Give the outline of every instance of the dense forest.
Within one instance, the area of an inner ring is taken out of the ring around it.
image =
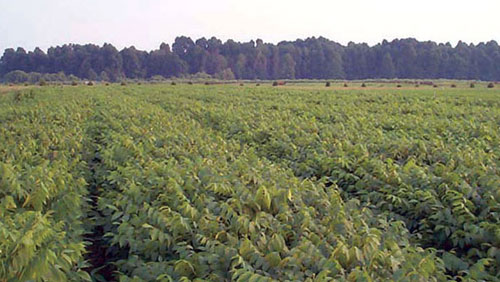
[[[171,47],[164,43],[158,49],[149,52],[138,50],[133,46],[120,51],[110,44],[99,46],[91,44],[84,45],[70,44],[49,48],[46,53],[39,48],[29,52],[21,48],[5,50],[0,62],[0,75],[5,81],[16,82],[23,82],[49,74],[55,79],[60,78],[117,81],[127,78],[132,79],[144,79],[161,76],[167,78],[201,74],[220,79],[343,79],[398,78],[427,79],[436,78],[463,79],[500,80],[500,48],[497,42],[491,41],[475,45],[459,42],[454,48],[450,43],[440,44],[430,41],[421,42],[414,39],[399,39],[389,42],[385,40],[374,46],[352,43],[345,46],[321,37],[317,38],[313,37],[305,40],[285,41],[275,44],[266,43],[260,40],[241,43],[229,39],[225,43],[214,37],[209,39],[201,38],[195,41],[188,37],[182,36],[176,38]]]

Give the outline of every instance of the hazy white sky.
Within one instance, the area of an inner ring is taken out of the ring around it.
[[[111,43],[120,49],[131,44],[140,49],[150,50],[158,48],[161,42],[172,43],[176,36],[185,35],[194,38],[216,36],[224,41],[229,38],[242,41],[260,38],[267,42],[276,43],[283,40],[292,40],[314,36],[322,36],[344,44],[350,41],[374,44],[386,39],[414,37],[420,40],[430,40],[455,44],[458,40],[475,43],[492,40],[500,41],[500,0],[478,0],[474,1],[452,0],[422,0],[418,1],[400,0],[310,0],[306,1],[286,0],[254,0],[250,1],[208,0],[62,0],[0,0],[0,53],[6,48],[21,46],[28,50],[38,46],[45,50],[51,46],[67,43]]]

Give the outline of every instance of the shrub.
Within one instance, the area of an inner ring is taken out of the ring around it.
[[[43,78],[41,80],[40,78],[39,84],[40,86],[44,86],[48,84],[47,83]]]
[[[172,85],[176,85],[176,82],[172,81],[171,84]]]
[[[29,84],[28,83],[24,83],[24,86],[28,86]]]
[[[159,82],[160,81],[164,81],[165,79],[166,78],[160,75],[155,75],[150,78],[151,81]]]
[[[208,82],[203,83],[206,85],[210,85],[210,83]]]
[[[470,88],[475,88],[475,84],[474,83],[470,83]]]
[[[235,79],[235,75],[234,74],[230,68],[227,68],[214,75],[214,77],[220,80],[233,80]]]
[[[344,87],[348,87],[348,84],[346,83],[344,83]]]
[[[4,75],[4,79],[6,82],[13,83],[21,83],[28,82],[30,79],[30,75],[27,73],[26,73],[23,71],[16,70],[8,73]],[[32,81],[34,82],[38,81],[36,80],[37,81]]]
[[[121,83],[121,86],[125,86],[126,84],[125,80],[124,82],[123,80]]]
[[[139,82],[138,81],[137,85],[141,85],[143,83]]]
[[[491,82],[487,85],[487,88],[494,88],[494,84],[495,83]]]
[[[419,84],[414,84],[416,85],[414,86],[418,88],[419,86]]]
[[[242,83],[240,83],[240,86],[244,86],[244,84]]]
[[[326,82],[326,85],[324,86],[329,87],[331,86],[331,83],[330,82]]]
[[[364,83],[362,83],[361,87],[366,87],[366,84]]]
[[[193,85],[193,82],[189,81],[188,84],[189,85]]]
[[[279,85],[277,81],[274,81],[272,85],[273,86],[278,86]]]
[[[260,86],[259,82],[258,84],[257,82],[256,86]]]
[[[456,88],[456,85],[455,84],[451,84],[451,88]]]
[[[92,81],[90,81],[86,84],[89,86],[93,86],[94,85]]]
[[[79,81],[79,78],[77,76],[73,75],[69,75],[67,78],[67,81]]]
[[[105,86],[109,86],[110,85],[107,81],[105,84]]]

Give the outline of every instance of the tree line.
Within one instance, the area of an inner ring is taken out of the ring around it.
[[[500,80],[500,48],[497,42],[491,41],[475,45],[459,42],[455,47],[448,43],[423,42],[412,39],[397,39],[390,42],[386,40],[372,47],[364,43],[359,44],[351,42],[345,46],[322,37],[291,41],[284,41],[277,44],[265,43],[261,40],[242,42],[231,40],[224,42],[214,37],[209,39],[201,38],[194,41],[185,35],[176,38],[172,46],[162,43],[157,50],[147,51],[138,50],[134,46],[119,50],[109,43],[102,46],[91,44],[82,45],[70,44],[50,48],[45,52],[39,48],[28,52],[20,47],[16,49],[6,49],[0,60],[0,77],[14,79],[21,73],[31,73],[37,75],[58,73],[58,77],[69,76],[75,78],[94,80],[117,81],[127,78],[132,79],[146,79],[157,76],[168,78],[199,74],[206,74],[219,79],[348,79],[389,78],[433,79],[437,78],[462,79]]]

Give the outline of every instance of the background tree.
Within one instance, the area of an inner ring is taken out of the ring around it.
[[[66,75],[73,75],[83,79],[97,79],[104,71],[111,81],[119,81],[124,78],[145,79],[158,75],[169,77],[201,73],[218,76],[229,69],[236,79],[305,79],[333,79],[400,78],[431,79],[436,78],[494,80],[500,80],[500,48],[497,42],[492,41],[476,45],[459,42],[454,48],[450,43],[440,44],[431,41],[421,42],[411,38],[386,41],[371,47],[364,43],[358,44],[350,42],[346,47],[322,37],[317,38],[313,37],[303,40],[285,41],[275,44],[265,43],[261,40],[242,42],[231,40],[224,42],[214,37],[209,39],[200,38],[195,41],[185,35],[176,38],[171,50],[169,45],[164,43],[158,49],[147,52],[138,50],[132,46],[119,51],[111,44],[98,45],[90,44],[81,45],[69,44],[49,48],[46,53],[38,47],[29,52],[21,48],[5,50],[0,60],[0,77],[17,70],[27,73],[52,74],[62,72]]]
[[[6,74],[4,78],[6,82],[13,83],[23,83],[28,82],[29,78],[29,76],[26,72],[18,70],[14,71],[13,71]]]
[[[281,62],[280,66],[280,70],[278,78],[295,79],[295,68],[296,64],[291,54],[287,53],[280,62]]]
[[[226,68],[226,69],[218,73],[216,76],[217,79],[226,80],[233,80],[235,79],[235,75],[234,74],[231,70],[230,68]]]
[[[104,71],[102,71],[99,76],[99,80],[102,81],[106,82],[111,80],[110,79],[110,78],[108,74]]]
[[[123,72],[126,77],[134,79],[139,78],[145,78],[146,71],[143,66],[143,62],[144,63],[147,56],[147,52],[136,50],[134,46],[125,48],[119,52],[122,58],[122,62]]]
[[[381,63],[380,76],[380,77],[385,78],[394,78],[396,74],[395,68],[392,59],[391,55],[388,53],[386,53],[383,58]]]

